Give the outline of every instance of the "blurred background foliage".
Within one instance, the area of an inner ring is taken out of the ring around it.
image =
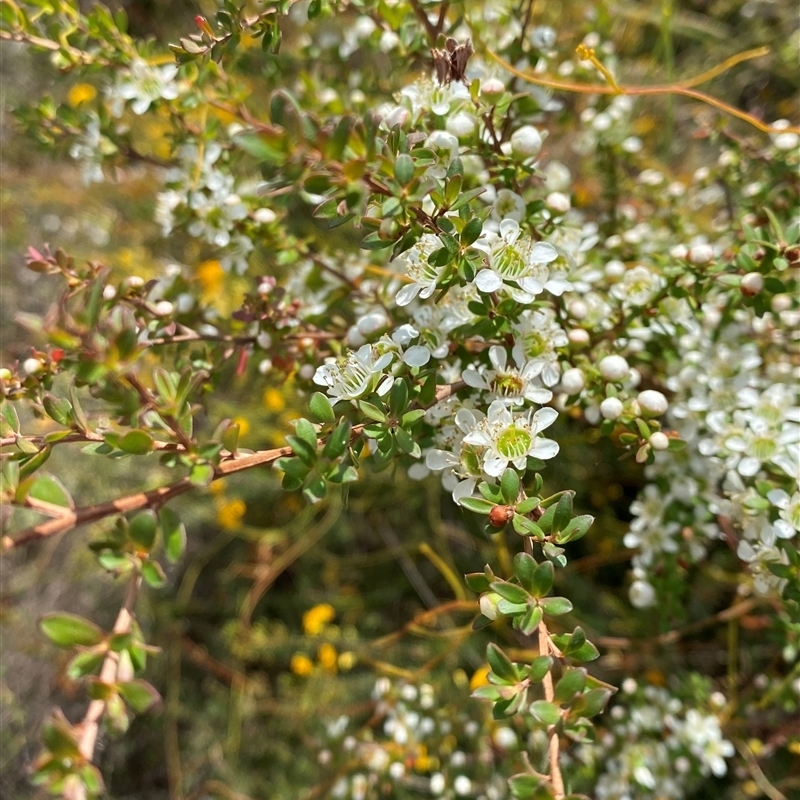
[[[330,722],[344,715],[357,730],[378,729],[372,690],[378,676],[431,684],[442,709],[486,722],[486,711],[468,696],[469,681],[480,682],[488,636],[499,637],[512,649],[530,646],[507,629],[470,634],[475,599],[461,577],[491,562],[507,565],[518,543],[484,536],[474,519],[441,495],[438,476],[416,483],[394,468],[356,484],[346,500],[308,508],[297,494],[283,492],[270,469],[249,471],[176,503],[190,533],[186,557],[170,572],[166,588],[144,595],[138,615],[150,641],[162,648],[147,676],[165,697],[162,710],[137,719],[128,737],[103,740],[99,763],[113,798],[167,798],[169,785],[183,780],[187,798],[307,798],[327,796],[345,762],[329,761]],[[111,181],[86,187],[70,158],[42,155],[16,127],[9,109],[46,91],[79,105],[81,88],[59,79],[44,57],[4,42],[0,47],[2,161],[0,165],[0,336],[3,363],[26,357],[36,321],[52,303],[51,282],[23,268],[26,247],[63,246],[79,261],[102,258],[116,273],[155,277],[174,259],[189,265],[222,316],[237,308],[251,280],[224,273],[205,244],[176,232],[164,240],[153,218],[156,184],[146,162],[121,167]],[[630,553],[622,544],[631,501],[642,484],[642,469],[606,442],[590,442],[580,419],[567,419],[554,437],[573,455],[546,470],[551,487],[580,486],[575,508],[598,518],[589,535],[573,548],[571,565],[560,573],[556,592],[573,599],[581,624],[603,652],[592,672],[615,684],[628,674],[658,687],[694,669],[728,692],[756,692],[751,679],[779,658],[762,629],[771,619],[754,615],[735,623],[709,626],[664,646],[651,637],[708,618],[731,603],[735,553],[717,550],[710,569],[680,568],[682,590],[672,606],[631,613],[625,581]],[[591,29],[615,44],[628,83],[662,82],[700,72],[741,51],[768,44],[772,55],[740,66],[713,84],[714,94],[766,120],[796,112],[798,91],[796,4],[753,0],[672,0],[627,2],[534,2],[535,19],[554,27],[567,50]],[[84,528],[3,559],[0,601],[0,794],[7,798],[34,798],[25,769],[36,752],[38,726],[52,705],[80,709],[85,698],[60,675],[53,648],[35,632],[34,620],[53,609],[67,609],[111,625],[121,587],[97,572],[85,544],[99,531]],[[281,446],[289,421],[303,412],[291,380],[276,382],[250,364],[216,393],[215,418],[232,417],[241,423],[244,447]],[[661,97],[641,102],[637,126],[657,167],[675,179],[688,177],[710,156],[705,142],[687,136],[709,109]],[[291,55],[294,31],[287,19],[282,55],[266,66],[289,86],[305,86],[309,95],[327,85],[346,85],[346,71],[356,66],[373,77],[365,92],[389,95],[401,87],[383,63],[301,63]],[[160,483],[159,466],[119,461],[102,474],[57,448],[50,463],[76,497],[109,497]],[[571,96],[553,123],[547,152],[568,164],[577,179],[572,196],[584,208],[605,202],[603,167],[570,151],[584,97]],[[194,29],[193,15],[212,11],[204,2],[133,0],[125,3],[132,33],[165,44]],[[244,50],[237,63],[237,80],[247,86],[251,108],[263,92],[261,52]],[[156,154],[169,124],[147,119],[140,133]],[[763,718],[742,734],[762,738],[787,720]],[[733,774],[725,785],[728,798],[759,796]],[[275,254],[256,249],[254,274],[277,269]],[[324,24],[344,26],[359,12],[355,4]],[[797,760],[777,765],[777,774],[798,776]],[[312,223],[305,209],[298,208],[297,236]],[[695,796],[708,797],[708,783]]]

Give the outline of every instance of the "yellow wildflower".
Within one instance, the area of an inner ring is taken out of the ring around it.
[[[295,653],[290,660],[290,670],[296,675],[303,677],[307,677],[313,673],[314,666],[312,661],[305,654]]]
[[[320,664],[327,672],[334,673],[336,672],[337,664],[337,652],[334,646],[329,643],[322,643],[318,649],[318,660]]]
[[[320,634],[326,624],[332,621],[335,616],[335,609],[329,604],[320,604],[310,609],[304,613],[302,622],[305,633],[310,636],[316,636]]]
[[[264,392],[263,401],[265,406],[270,412],[277,413],[281,411],[285,408],[285,400],[283,395],[279,389],[275,388],[269,388]]]
[[[196,276],[202,287],[203,291],[204,297],[209,299],[220,292],[221,287],[224,276],[224,271],[219,261],[214,259],[201,262],[196,269]]]
[[[97,91],[95,87],[86,83],[79,83],[71,87],[67,95],[67,101],[71,107],[76,107],[92,100],[96,97]]]
[[[471,691],[474,691],[480,687],[488,684],[488,675],[490,671],[490,667],[487,664],[477,669],[470,680],[469,686]]]
[[[226,530],[234,530],[240,527],[242,518],[246,511],[246,505],[243,500],[237,498],[227,501],[223,501],[219,506],[217,512],[217,520],[219,525]]]

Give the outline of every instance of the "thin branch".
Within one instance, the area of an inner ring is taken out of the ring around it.
[[[105,700],[92,700],[82,721],[78,726],[81,732],[78,745],[81,753],[88,762],[92,762],[100,721],[105,711],[106,705]],[[130,581],[123,605],[118,615],[112,631],[114,635],[126,634],[130,631],[134,616],[133,612],[141,582],[141,574],[137,572]],[[107,685],[112,685],[118,680],[119,654],[109,648],[102,665],[99,676],[100,682]]]
[[[127,513],[149,507],[158,507],[195,487],[187,476],[173,483],[155,489],[126,496],[110,501],[70,510],[61,517],[29,527],[14,537],[4,536],[0,542],[0,554],[16,548],[60,534],[79,526],[119,513]],[[231,455],[216,466],[212,482],[234,473],[273,463],[281,457],[293,455],[293,451],[290,446],[251,453]],[[435,403],[448,398],[465,386],[462,380],[442,387],[436,391]],[[351,429],[351,439],[355,439],[363,430],[365,424],[357,424]],[[324,445],[324,440],[319,440],[318,446]]]
[[[542,75],[536,75],[518,70],[495,53],[490,48],[485,47],[486,53],[505,69],[517,77],[530,83],[574,93],[624,95],[630,96],[647,95],[676,94],[689,97],[712,106],[728,114],[741,119],[765,133],[800,132],[800,127],[775,128],[762,122],[755,117],[707,94],[690,88],[698,83],[716,76],[729,67],[747,60],[764,55],[765,48],[748,51],[732,57],[718,67],[700,75],[675,84],[647,86],[632,86],[576,83]]]
[[[409,0],[411,6],[415,14],[424,27],[432,46],[436,46],[438,36],[440,32],[434,24],[430,20],[418,0]]]
[[[550,726],[548,730],[549,744],[550,778],[553,788],[555,800],[562,800],[565,795],[565,789],[559,763],[560,751],[560,745],[558,733],[554,726]],[[552,645],[546,625],[542,619],[538,626],[539,655],[550,655],[553,651]],[[548,670],[542,681],[546,702],[553,703],[554,698],[554,687],[552,673]]]

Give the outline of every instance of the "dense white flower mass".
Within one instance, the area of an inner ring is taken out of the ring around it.
[[[365,344],[356,351],[352,352],[342,361],[330,359],[316,370],[313,380],[318,385],[326,387],[330,396],[337,402],[341,400],[353,400],[363,397],[373,391],[383,392],[389,389],[379,386],[385,368],[392,362],[393,356],[391,352],[380,353],[378,349],[369,344]]]

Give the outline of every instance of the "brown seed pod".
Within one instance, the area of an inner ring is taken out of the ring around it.
[[[514,515],[514,511],[512,507],[503,505],[499,505],[492,508],[489,514],[489,522],[493,527],[500,528],[504,527],[507,523]]]

